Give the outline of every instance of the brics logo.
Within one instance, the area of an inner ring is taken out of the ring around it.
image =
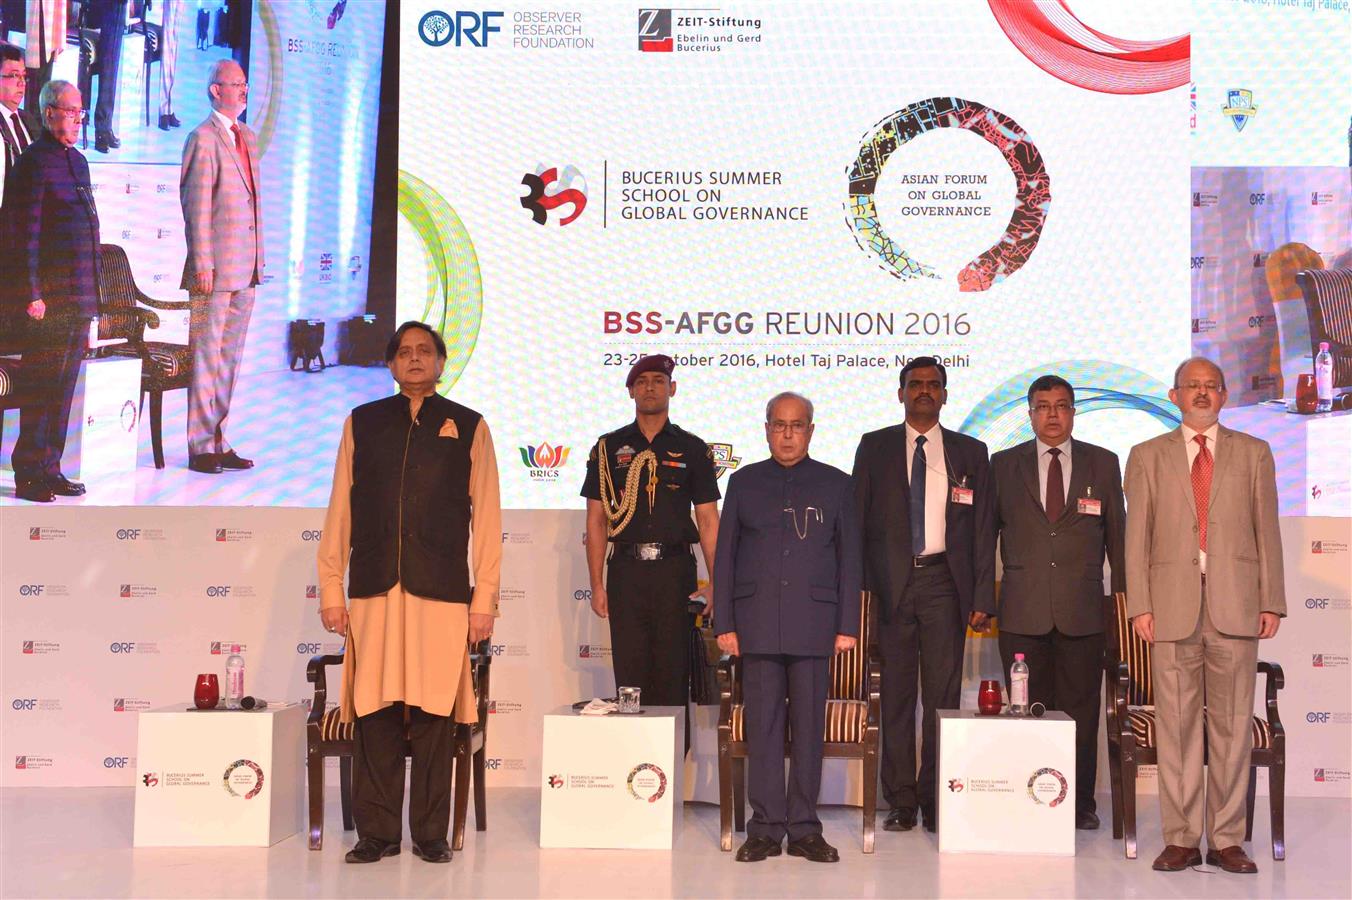
[[[493,20],[504,18],[504,11],[483,11],[479,12],[459,10],[452,14],[432,9],[421,17],[417,28],[419,36],[427,45],[435,47],[445,46],[453,41],[457,47],[467,44],[481,48],[488,46],[489,34],[501,32],[500,26],[492,24]]]
[[[31,597],[41,596],[44,590],[44,585],[38,584],[25,584],[19,586],[19,592],[20,596]]]
[[[229,585],[211,585],[206,588],[206,596],[211,598],[220,597],[229,597],[231,589]]]
[[[533,221],[542,226],[548,223],[548,212],[566,204],[572,204],[572,213],[558,221],[561,226],[566,226],[579,218],[587,206],[587,187],[585,178],[574,165],[566,165],[560,178],[557,168],[546,168],[537,165],[536,172],[524,175],[520,183],[528,188],[529,193],[520,199],[521,206],[531,212]]]
[[[128,654],[135,652],[136,642],[112,642],[109,646],[109,651],[114,654]]]
[[[523,465],[529,470],[530,478],[538,480],[552,480],[558,478],[560,468],[566,464],[571,449],[564,446],[552,446],[546,442],[539,445],[530,445],[518,447]]]

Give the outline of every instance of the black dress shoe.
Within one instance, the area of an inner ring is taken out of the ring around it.
[[[100,153],[107,154],[111,147],[104,136],[96,136],[95,150]]]
[[[1079,830],[1097,830],[1100,826],[1100,820],[1094,811],[1087,810],[1083,810],[1076,813],[1076,818],[1075,827]]]
[[[170,113],[167,115],[168,123],[171,127],[176,128],[181,127],[181,122],[175,114]]]
[[[253,460],[241,457],[233,449],[219,456],[219,464],[222,469],[237,470],[243,470],[253,468],[254,464]]]
[[[917,820],[915,808],[894,808],[889,811],[884,823],[884,831],[908,831],[914,828]]]
[[[102,137],[111,148],[115,149],[120,148],[122,144],[119,138],[113,132],[109,131],[104,133]]]
[[[736,853],[736,862],[758,862],[770,857],[776,857],[781,855],[781,843],[762,836],[753,836],[748,838]]]
[[[820,834],[811,834],[802,838],[788,842],[787,853],[791,856],[804,858],[812,862],[833,863],[840,861],[838,851],[828,843],[824,839]]]
[[[69,480],[63,475],[59,475],[45,479],[46,486],[53,494],[70,497],[80,496],[86,494],[86,487],[83,483]]]
[[[188,468],[193,471],[206,474],[220,474],[223,470],[220,454],[213,453],[189,455]]]
[[[396,842],[387,842],[374,838],[360,838],[352,849],[346,855],[344,860],[348,863],[373,863],[383,858],[398,855],[400,851],[400,844]]]
[[[170,121],[170,116],[161,113],[158,120],[158,126],[160,130],[168,131],[172,127]]]
[[[22,481],[16,480],[15,488],[16,498],[32,502],[45,503],[53,502],[55,494],[47,485],[45,481]]]
[[[447,841],[443,839],[419,843],[413,841],[412,848],[413,854],[427,862],[434,863],[449,863],[452,859],[453,853]]]

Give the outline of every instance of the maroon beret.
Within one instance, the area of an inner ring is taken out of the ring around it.
[[[670,378],[675,367],[675,362],[671,357],[660,354],[656,354],[643,357],[636,362],[628,373],[625,384],[627,388],[631,388],[640,375],[650,372],[660,372]]]

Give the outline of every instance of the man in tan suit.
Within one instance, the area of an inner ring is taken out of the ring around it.
[[[1234,873],[1253,874],[1258,869],[1243,849],[1258,639],[1273,637],[1286,610],[1274,460],[1267,442],[1220,426],[1217,417],[1227,398],[1224,373],[1212,361],[1193,357],[1178,367],[1169,396],[1184,416],[1181,427],[1132,448],[1124,481],[1128,508],[1126,553],[1128,610],[1136,635],[1151,645],[1156,706],[1159,792],[1166,847],[1153,864],[1157,871],[1177,871],[1202,863],[1204,745],[1207,749],[1205,793],[1206,863]]]
[[[213,112],[189,134],[184,147],[180,186],[187,251],[181,288],[190,291],[190,343],[194,359],[187,422],[189,469],[208,474],[252,468],[253,462],[236,454],[223,432],[241,362],[256,289],[262,278],[264,259],[259,191],[260,181],[258,145],[254,131],[238,120],[247,103],[248,86],[242,67],[228,58],[213,65],[207,84]]]

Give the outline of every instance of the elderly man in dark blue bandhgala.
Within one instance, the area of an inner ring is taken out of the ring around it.
[[[41,89],[39,103],[44,131],[13,164],[5,183],[1,244],[7,261],[3,288],[14,319],[25,329],[21,376],[32,400],[20,409],[20,433],[11,456],[18,498],[35,502],[51,502],[55,495],[76,496],[86,493],[83,485],[66,479],[60,468],[71,405],[92,316],[97,312],[99,260],[99,224],[86,159],[74,146],[83,116],[81,92],[71,83],[52,79]]]
[[[838,851],[824,840],[816,808],[821,774],[830,656],[854,648],[860,629],[861,558],[858,523],[850,476],[807,455],[814,427],[812,403],[798,394],[782,393],[767,404],[765,430],[772,458],[742,469],[731,477],[721,520],[714,571],[715,628],[722,651],[742,657],[745,733],[749,748],[749,794],[753,812],[746,841],[736,854],[737,861],[752,862],[779,855],[786,834],[789,854],[818,862],[838,862]],[[787,719],[793,735],[788,785],[786,790],[783,751]]]

